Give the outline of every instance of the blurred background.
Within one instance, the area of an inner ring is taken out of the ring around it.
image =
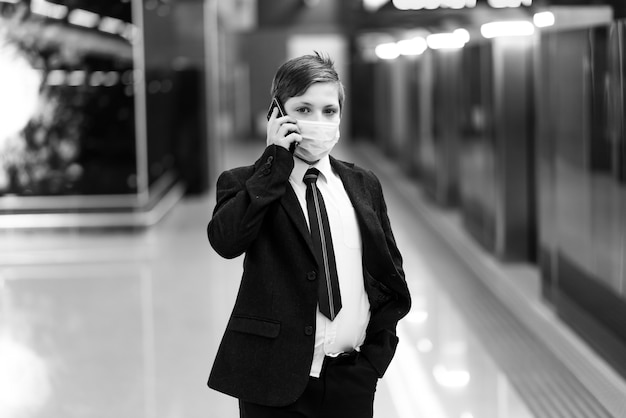
[[[263,150],[271,80],[278,66],[289,58],[318,51],[331,54],[348,94],[336,156],[370,168],[381,178],[414,300],[413,312],[400,325],[401,344],[395,362],[379,385],[376,407],[378,417],[475,418],[626,417],[626,106],[626,1],[615,0],[0,0],[0,418],[237,417],[236,401],[206,388],[205,381],[237,291],[242,260],[222,261],[209,246],[204,232],[213,210],[216,177],[225,169],[253,163]]]

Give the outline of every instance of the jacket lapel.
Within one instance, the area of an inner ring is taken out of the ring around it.
[[[388,284],[388,266],[393,265],[386,244],[379,217],[374,204],[373,198],[362,174],[352,169],[353,165],[336,160],[331,157],[331,164],[342,180],[346,191],[354,207],[361,232],[364,273],[365,277],[369,275],[374,280],[382,284],[384,289]],[[372,282],[366,279],[366,284],[371,288]]]
[[[372,240],[371,226],[379,223],[376,212],[372,206],[370,197],[363,178],[361,174],[353,170],[353,164],[342,162],[337,160],[331,156],[330,161],[332,167],[342,180],[344,187],[353,206],[355,211],[361,232],[365,252],[365,246],[370,244]],[[313,245],[308,227],[301,206],[293,189],[289,183],[287,189],[280,201],[281,204],[293,224],[302,236],[313,257],[314,257]]]
[[[365,185],[363,177],[353,169],[353,164],[341,162],[331,157],[331,165],[343,182],[345,189],[357,215],[362,234],[367,232],[368,225],[371,225],[372,217],[375,213],[371,205],[368,192]]]
[[[290,219],[303,238],[312,255],[314,256],[313,245],[311,238],[310,232],[307,225],[305,217],[297,197],[293,189],[290,184],[287,184],[286,192],[281,199],[280,203]]]

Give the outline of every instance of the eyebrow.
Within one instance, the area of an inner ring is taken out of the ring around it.
[[[302,102],[297,102],[298,105],[302,105],[309,106],[313,107],[314,105],[312,103],[304,101],[300,101]],[[327,104],[322,107],[326,107],[324,108],[332,107],[339,107],[339,106],[338,102],[337,104],[332,103],[334,104]]]

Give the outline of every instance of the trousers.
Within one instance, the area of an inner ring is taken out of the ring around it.
[[[374,397],[378,380],[378,374],[368,360],[358,352],[354,352],[342,354],[336,357],[326,357],[319,378],[310,377],[308,385],[302,395],[292,404],[282,407],[273,407],[255,404],[239,400],[240,418],[372,418]]]

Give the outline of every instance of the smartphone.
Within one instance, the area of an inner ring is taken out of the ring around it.
[[[278,108],[278,113],[277,117],[282,117],[287,115],[286,111],[285,111],[283,106],[279,99],[277,97],[273,97],[267,115],[267,120],[269,120],[272,114],[274,108]]]
[[[268,121],[271,117],[274,108],[278,108],[278,112],[277,117],[282,117],[287,115],[287,114],[281,102],[277,97],[273,97],[267,115],[267,117]],[[296,142],[292,142],[289,149],[290,152],[293,153],[297,144]],[[288,134],[290,133],[292,132],[288,132]]]

